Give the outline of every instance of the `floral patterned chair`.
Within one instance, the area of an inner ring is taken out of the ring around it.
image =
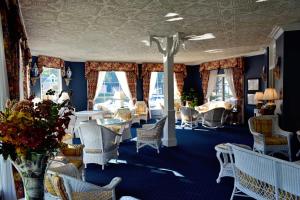
[[[137,101],[135,105],[135,112],[134,117],[138,118],[140,120],[145,120],[147,123],[148,117],[148,112],[149,110],[145,102],[143,101]]]

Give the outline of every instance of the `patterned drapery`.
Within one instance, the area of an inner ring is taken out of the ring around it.
[[[60,69],[61,69],[61,76],[64,77],[65,75],[65,64],[64,60],[60,59],[61,58],[47,56],[43,55],[39,55],[38,57],[38,61],[37,65],[39,73],[40,75],[43,71],[43,67],[53,68]]]
[[[144,101],[148,104],[149,97],[149,93],[150,81],[151,72],[162,72],[164,71],[164,67],[162,63],[144,63],[143,65],[142,63],[142,67],[143,87],[143,91]],[[187,74],[186,67],[184,64],[174,64],[174,71],[176,78],[178,90],[180,94],[181,95],[183,91],[184,79],[185,78]]]
[[[234,86],[236,91],[237,101],[237,106],[239,111],[239,121],[243,123],[244,113],[244,105],[243,107],[244,101],[244,60],[241,56],[237,58],[232,58],[214,61],[203,63],[200,65],[200,69],[199,69],[202,81],[202,88],[204,96],[206,96],[209,78],[209,71],[214,70],[232,68],[233,72],[234,82]]]
[[[30,50],[28,46],[27,41],[22,41],[20,42],[21,56],[21,63],[23,67],[22,66],[23,80],[23,84],[24,98],[29,98],[30,94],[30,73],[31,59],[31,55]]]
[[[88,100],[88,110],[93,110],[94,100],[97,88],[98,78],[98,71],[91,71],[88,75],[87,80]]]
[[[10,99],[19,99],[20,95],[19,86],[19,78],[20,70],[26,65],[20,67],[20,47],[22,43],[27,41],[26,33],[24,27],[20,13],[20,10],[18,1],[10,0],[5,1],[0,1],[0,9],[3,34],[4,47],[6,64],[8,80]],[[28,63],[31,56],[28,48],[26,48],[24,52],[22,48],[21,50],[26,56],[23,61],[24,64]]]
[[[111,62],[87,61],[85,64],[85,75],[88,82],[88,101],[89,109],[92,109],[93,105],[93,98],[94,100],[97,85],[97,81],[96,81],[94,86],[94,82],[97,78],[97,76],[95,80],[95,74],[98,74],[99,71],[124,71],[126,74],[127,79],[130,92],[133,99],[133,103],[135,103],[136,99],[136,81],[138,74],[138,64],[134,63]]]

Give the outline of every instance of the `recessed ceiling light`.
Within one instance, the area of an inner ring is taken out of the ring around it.
[[[146,46],[150,46],[150,42],[147,40],[142,40],[141,42],[145,44]]]
[[[192,35],[185,37],[189,39],[187,40],[204,40],[209,39],[213,39],[216,37],[211,33],[205,33],[207,34],[199,35]]]
[[[172,18],[165,20],[169,22],[183,20],[185,18],[182,17],[174,17],[176,18]]]
[[[164,16],[167,17],[174,17],[180,15],[177,13],[168,13]]]
[[[207,50],[203,52],[210,53],[218,53],[223,52],[223,49],[210,49],[212,50]]]
[[[267,0],[256,0],[257,3],[269,1]]]

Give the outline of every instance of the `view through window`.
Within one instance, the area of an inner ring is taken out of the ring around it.
[[[62,90],[62,84],[61,71],[60,69],[50,68],[44,67],[40,77],[41,89],[41,97],[43,97],[49,89],[50,89],[54,90],[56,95],[58,95]]]
[[[122,91],[122,89],[115,72],[113,71],[107,71],[104,79],[103,84],[98,95],[95,99],[95,104],[100,103],[111,103],[115,100],[114,97],[115,92]],[[128,105],[129,102],[129,98],[127,97],[126,96],[124,102],[125,106]]]
[[[153,93],[150,98],[149,101],[150,107],[155,107],[160,105],[158,104],[164,105],[164,73],[162,72],[157,72],[157,78],[155,82],[155,87]]]
[[[229,99],[233,97],[228,83],[226,79],[224,74],[219,74],[217,77],[216,85],[215,89],[212,93],[211,98],[210,96],[210,101],[226,101],[231,100]]]

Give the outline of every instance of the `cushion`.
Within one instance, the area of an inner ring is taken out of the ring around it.
[[[46,175],[44,181],[44,185],[47,192],[51,194],[51,195],[58,196],[56,192],[52,183],[52,182],[48,176],[49,175]]]
[[[111,200],[112,198],[112,191],[92,191],[90,192],[73,192],[72,195],[72,199],[75,200],[106,200]]]
[[[58,196],[63,200],[68,200],[68,196],[66,192],[65,187],[64,187],[62,178],[56,175],[53,175],[51,179],[55,192],[57,195]]]
[[[287,138],[278,136],[273,136],[269,137],[265,137],[265,143],[268,145],[283,145],[288,144]]]
[[[272,135],[272,119],[260,119],[254,118],[253,122],[254,128],[254,129],[256,132],[264,134],[267,137],[271,137]]]
[[[62,153],[66,156],[80,156],[82,155],[83,145],[67,144],[63,144],[60,149]]]

